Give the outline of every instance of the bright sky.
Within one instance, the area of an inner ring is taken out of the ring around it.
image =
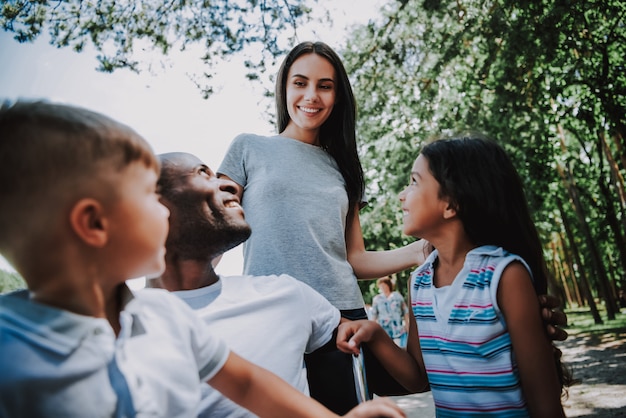
[[[241,60],[235,59],[225,64],[216,81],[222,88],[208,100],[203,99],[198,89],[189,78],[188,73],[201,74],[199,56],[190,52],[169,57],[172,65],[151,74],[143,73],[138,75],[129,71],[121,70],[108,74],[95,71],[97,64],[94,50],[87,50],[78,54],[69,49],[58,49],[49,45],[47,37],[41,37],[34,43],[18,44],[10,33],[0,32],[0,100],[21,98],[42,99],[82,106],[105,114],[130,126],[150,142],[156,153],[180,151],[193,153],[215,170],[221,161],[231,140],[239,133],[250,132],[261,134],[275,133],[274,128],[265,119],[264,113],[272,103],[263,98],[263,85],[252,84],[245,79]],[[300,40],[322,40],[334,48],[341,47],[347,29],[354,23],[363,23],[378,17],[381,0],[359,0],[358,4],[352,0],[319,0],[333,10],[334,28],[314,27],[298,30]],[[225,254],[216,270],[225,275],[241,273],[242,260],[241,246]],[[0,256],[0,269],[13,270],[11,266]],[[269,87],[269,73],[262,82]]]

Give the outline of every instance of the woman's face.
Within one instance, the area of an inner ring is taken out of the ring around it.
[[[331,63],[323,57],[313,53],[308,53],[295,60],[288,72],[286,83],[286,104],[290,120],[285,131],[305,131],[317,133],[323,124],[331,114],[336,100],[337,90],[337,83],[335,71]]]

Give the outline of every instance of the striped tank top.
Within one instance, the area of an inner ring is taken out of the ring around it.
[[[433,268],[437,255],[436,249],[412,275],[411,300],[412,311],[418,325],[420,342],[424,360],[438,417],[529,417],[528,411],[522,394],[520,380],[507,327],[496,300],[497,287],[503,270],[511,261],[519,261],[529,268],[521,258],[495,246],[483,246],[469,251],[462,269],[451,285],[440,288],[433,287]]]

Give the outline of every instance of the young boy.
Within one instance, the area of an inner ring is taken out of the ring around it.
[[[336,416],[271,373],[248,362],[228,350],[224,343],[207,332],[207,328],[187,305],[165,290],[149,289],[133,294],[124,283],[127,278],[160,274],[164,268],[164,253],[169,211],[160,204],[155,188],[160,166],[148,144],[131,129],[100,114],[70,106],[40,102],[23,102],[0,107],[0,251],[25,279],[29,289],[0,296],[0,416],[126,417],[135,416],[190,417],[197,415],[201,381],[205,381],[241,405],[264,417]],[[351,411],[351,416],[405,416],[391,401],[365,403]]]

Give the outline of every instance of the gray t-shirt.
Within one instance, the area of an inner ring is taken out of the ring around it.
[[[364,303],[354,272],[347,260],[345,234],[348,199],[343,178],[334,159],[323,149],[297,140],[279,136],[267,137],[250,134],[240,134],[234,139],[217,173],[229,177],[244,188],[242,203],[246,217],[252,229],[252,235],[244,245],[244,274],[255,275],[288,274],[306,283],[324,296],[336,307],[341,310],[362,308]]]

